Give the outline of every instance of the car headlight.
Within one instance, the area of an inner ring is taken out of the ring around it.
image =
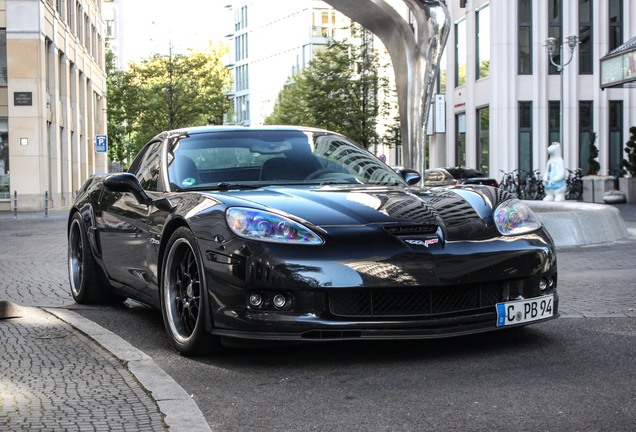
[[[494,218],[496,226],[501,234],[507,236],[518,235],[537,230],[541,227],[541,223],[531,210],[527,206],[517,199],[513,199],[499,205],[494,212]]]
[[[265,211],[245,208],[234,207],[230,208],[226,211],[226,218],[229,228],[237,235],[244,238],[269,242],[279,243],[302,244],[314,245],[323,243],[323,240],[317,235],[307,228],[288,218]]]

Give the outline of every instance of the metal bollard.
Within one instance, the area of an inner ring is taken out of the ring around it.
[[[48,217],[48,191],[45,191],[45,217]]]
[[[17,219],[17,191],[14,191],[14,219]]]

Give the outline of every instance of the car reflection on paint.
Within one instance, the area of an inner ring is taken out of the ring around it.
[[[307,341],[426,338],[475,333],[545,321],[558,317],[557,270],[554,242],[528,207],[504,191],[486,186],[417,187],[422,177],[415,171],[402,168],[394,171],[365,149],[338,134],[322,130],[297,127],[201,127],[162,132],[140,151],[127,173],[94,176],[83,185],[69,215],[68,236],[69,275],[72,295],[78,303],[99,304],[133,298],[160,309],[171,341],[179,352],[192,355],[213,352],[230,338]]]

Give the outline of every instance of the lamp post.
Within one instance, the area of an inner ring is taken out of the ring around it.
[[[564,148],[563,137],[564,132],[563,113],[564,98],[563,97],[564,90],[563,69],[572,61],[574,52],[579,42],[577,35],[571,35],[566,38],[566,42],[559,44],[560,61],[563,61],[563,45],[567,45],[568,50],[570,54],[568,61],[564,63],[559,64],[554,61],[554,55],[557,49],[557,39],[553,37],[549,37],[546,41],[546,45],[549,55],[551,63],[556,66],[560,74],[561,81],[560,102],[560,143],[563,149]]]

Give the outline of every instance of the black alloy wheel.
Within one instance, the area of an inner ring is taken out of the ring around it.
[[[101,304],[117,302],[122,302],[124,298],[113,294],[105,289],[99,277],[98,272],[88,240],[85,224],[80,213],[76,212],[73,216],[69,230],[68,245],[68,259],[69,279],[73,298],[79,304]]]
[[[169,241],[164,260],[161,297],[164,322],[168,333],[175,347],[180,353],[188,355],[198,355],[212,353],[219,345],[219,338],[212,335],[206,331],[205,324],[206,311],[204,298],[205,292],[204,272],[192,232],[188,228],[182,227],[174,232]]]

